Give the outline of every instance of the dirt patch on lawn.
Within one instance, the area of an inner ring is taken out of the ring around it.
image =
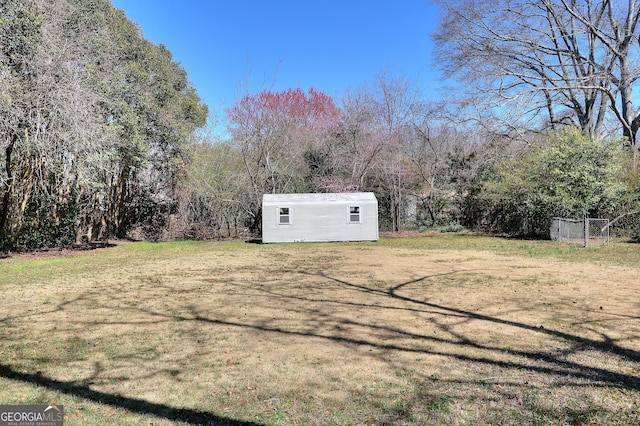
[[[89,389],[173,407],[191,407],[231,418],[243,418],[270,424],[545,424],[575,424],[631,424],[640,418],[638,366],[640,359],[640,269],[500,255],[480,250],[426,250],[367,244],[248,245],[239,249],[173,253],[131,263],[125,255],[118,270],[96,270],[95,274],[61,284],[54,278],[28,288],[3,285],[3,297],[14,302],[0,308],[3,359],[15,370],[36,371],[66,383],[81,383]]]

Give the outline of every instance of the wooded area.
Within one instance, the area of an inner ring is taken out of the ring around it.
[[[1,0],[0,5],[0,130],[2,146],[0,184],[0,242],[4,248],[31,248],[53,245],[66,245],[92,240],[125,236],[135,225],[152,223],[160,225],[173,204],[174,191],[181,173],[189,140],[195,129],[205,124],[208,110],[189,83],[186,74],[165,47],[153,45],[142,37],[139,29],[107,0]]]
[[[446,100],[427,100],[409,79],[383,70],[368,83],[335,99],[316,89],[249,92],[227,110],[225,135],[216,137],[206,130],[208,111],[184,71],[164,46],[145,41],[139,28],[107,0],[0,0],[0,242],[3,249],[29,249],[135,236],[148,239],[207,238],[259,234],[263,193],[373,191],[380,202],[380,223],[383,230],[422,230],[449,225],[522,235],[546,236],[551,217],[625,217],[616,223],[618,232],[631,237],[640,235],[640,200],[637,133],[640,126],[640,111],[632,92],[640,76],[637,26],[640,13],[636,2],[537,0],[439,1],[443,14],[434,38],[438,49],[438,66],[460,83]]]

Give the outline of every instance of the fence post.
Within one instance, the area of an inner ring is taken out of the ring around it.
[[[584,247],[587,248],[589,247],[589,220],[585,215],[584,220]]]

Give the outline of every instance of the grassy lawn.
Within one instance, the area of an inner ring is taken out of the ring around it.
[[[0,404],[64,404],[68,425],[159,425],[180,424],[245,425],[509,425],[640,425],[640,245],[622,244],[587,249],[548,241],[528,241],[459,234],[436,234],[417,237],[385,238],[376,243],[344,243],[259,245],[231,242],[125,243],[99,250],[0,259],[0,342]]]

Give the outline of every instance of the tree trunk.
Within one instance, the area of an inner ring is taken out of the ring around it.
[[[6,238],[9,236],[6,228],[9,218],[10,203],[14,185],[13,181],[12,152],[18,135],[14,134],[11,139],[5,150],[5,170],[7,177],[7,181],[5,185],[4,192],[2,199],[2,204],[0,208],[0,239],[5,240],[2,244],[7,244]]]

